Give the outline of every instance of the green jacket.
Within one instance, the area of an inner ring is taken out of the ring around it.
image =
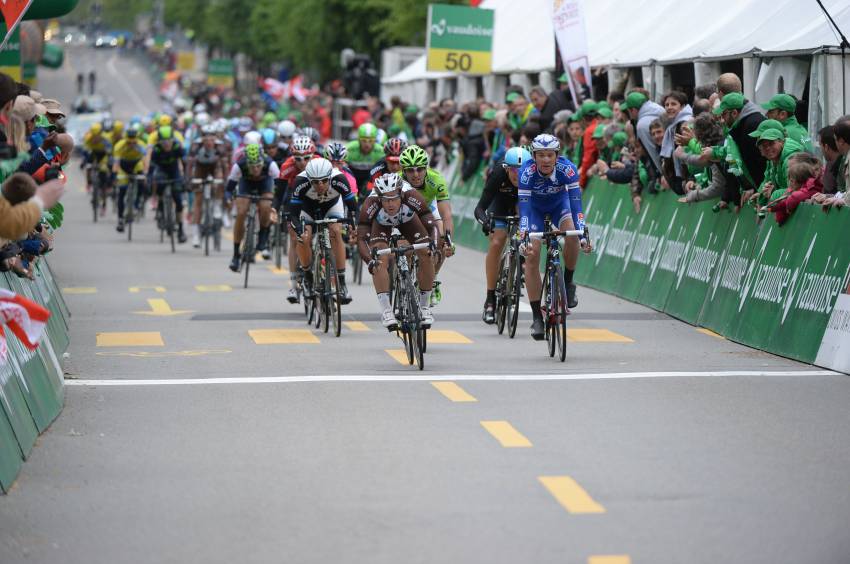
[[[797,121],[796,117],[792,116],[782,123],[786,131],[788,138],[792,139],[801,145],[806,152],[813,152],[813,145],[808,130]]]
[[[766,183],[770,182],[774,184],[774,189],[771,195],[771,200],[777,198],[786,192],[788,185],[787,164],[790,157],[795,153],[804,151],[803,145],[790,138],[786,138],[778,162],[768,161],[766,166],[764,180],[759,189],[760,191]]]

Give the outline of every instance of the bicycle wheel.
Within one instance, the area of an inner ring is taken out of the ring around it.
[[[329,313],[332,318],[332,323],[335,337],[340,337],[341,333],[341,300],[338,280],[334,257],[329,253],[327,257],[327,262],[328,266],[326,273],[328,277],[329,295],[328,303],[329,307]]]
[[[495,291],[496,301],[495,308],[496,324],[498,334],[503,334],[505,327],[507,315],[507,305],[510,294],[510,290],[509,259],[507,255],[503,255],[499,268],[499,274]]]
[[[279,219],[279,221],[274,224],[274,235],[272,239],[274,247],[274,262],[277,269],[280,269],[282,265],[282,259],[283,251],[282,247],[283,241],[283,235],[282,233],[284,228]]]
[[[555,278],[553,300],[554,307],[553,326],[553,331],[556,338],[560,362],[564,362],[566,357],[567,340],[566,325],[566,291],[561,269],[557,268],[555,272]]]
[[[175,232],[176,228],[174,203],[171,190],[166,190],[164,197],[166,198],[164,205],[166,217],[165,220],[167,233],[170,239],[171,249],[172,254],[176,252],[175,239]]]
[[[201,229],[204,240],[204,252],[205,256],[209,256],[211,232],[212,230],[211,203],[210,199],[206,198],[203,201]]]
[[[128,241],[132,241],[132,229],[134,221],[135,211],[136,186],[135,180],[129,183],[126,193],[125,191],[124,218],[128,236]]]
[[[100,184],[98,175],[95,175],[91,184],[92,188],[92,197],[91,201],[93,213],[93,222],[97,224],[98,218],[99,196]]]
[[[323,282],[321,286],[322,324],[322,329],[324,333],[328,333],[330,324],[331,311],[332,305],[331,300],[332,284],[331,277],[335,275],[332,264],[329,259],[329,256],[325,256],[322,261],[324,265],[323,274]]]
[[[242,263],[245,270],[243,288],[247,288],[248,286],[249,273],[250,265],[253,259],[254,253],[255,220],[254,215],[256,215],[251,213],[252,209],[249,209],[249,213],[243,243]]]
[[[543,312],[544,323],[549,356],[554,357],[556,349],[556,335],[554,319],[554,298],[553,294],[554,288],[554,273],[547,271],[546,276],[546,281],[544,286],[543,297],[540,303],[547,309]]]
[[[419,326],[416,332],[416,363],[418,366],[419,370],[424,370],[424,356],[426,345],[426,328]]]

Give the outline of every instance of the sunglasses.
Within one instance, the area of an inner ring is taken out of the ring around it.
[[[417,174],[423,173],[426,171],[426,167],[410,167],[405,169],[406,172],[411,172]]]
[[[328,177],[323,179],[312,179],[311,178],[310,183],[315,186],[327,184],[331,181]]]
[[[294,156],[293,159],[297,162],[305,161],[310,159],[310,157],[304,156]]]

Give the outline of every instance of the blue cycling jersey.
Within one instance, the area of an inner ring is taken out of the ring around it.
[[[585,225],[582,211],[581,190],[579,186],[579,173],[577,167],[565,157],[561,156],[557,160],[553,173],[546,178],[538,172],[536,163],[532,160],[525,163],[520,171],[518,191],[519,201],[520,229],[534,231],[542,230],[543,216],[548,215],[556,228],[566,216],[571,216],[576,229],[584,231]]]

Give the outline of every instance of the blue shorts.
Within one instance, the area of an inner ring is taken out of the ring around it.
[[[521,218],[520,229],[525,231],[534,232],[541,232],[544,228],[544,218],[548,215],[552,224],[553,228],[558,228],[563,220],[571,216],[571,210],[569,196],[567,192],[563,192],[560,197],[554,197],[537,203],[531,198],[527,210],[527,214]]]
[[[238,186],[238,195],[261,194],[271,193],[273,189],[273,180],[271,176],[268,176],[261,180],[249,180],[245,178],[240,178]]]

